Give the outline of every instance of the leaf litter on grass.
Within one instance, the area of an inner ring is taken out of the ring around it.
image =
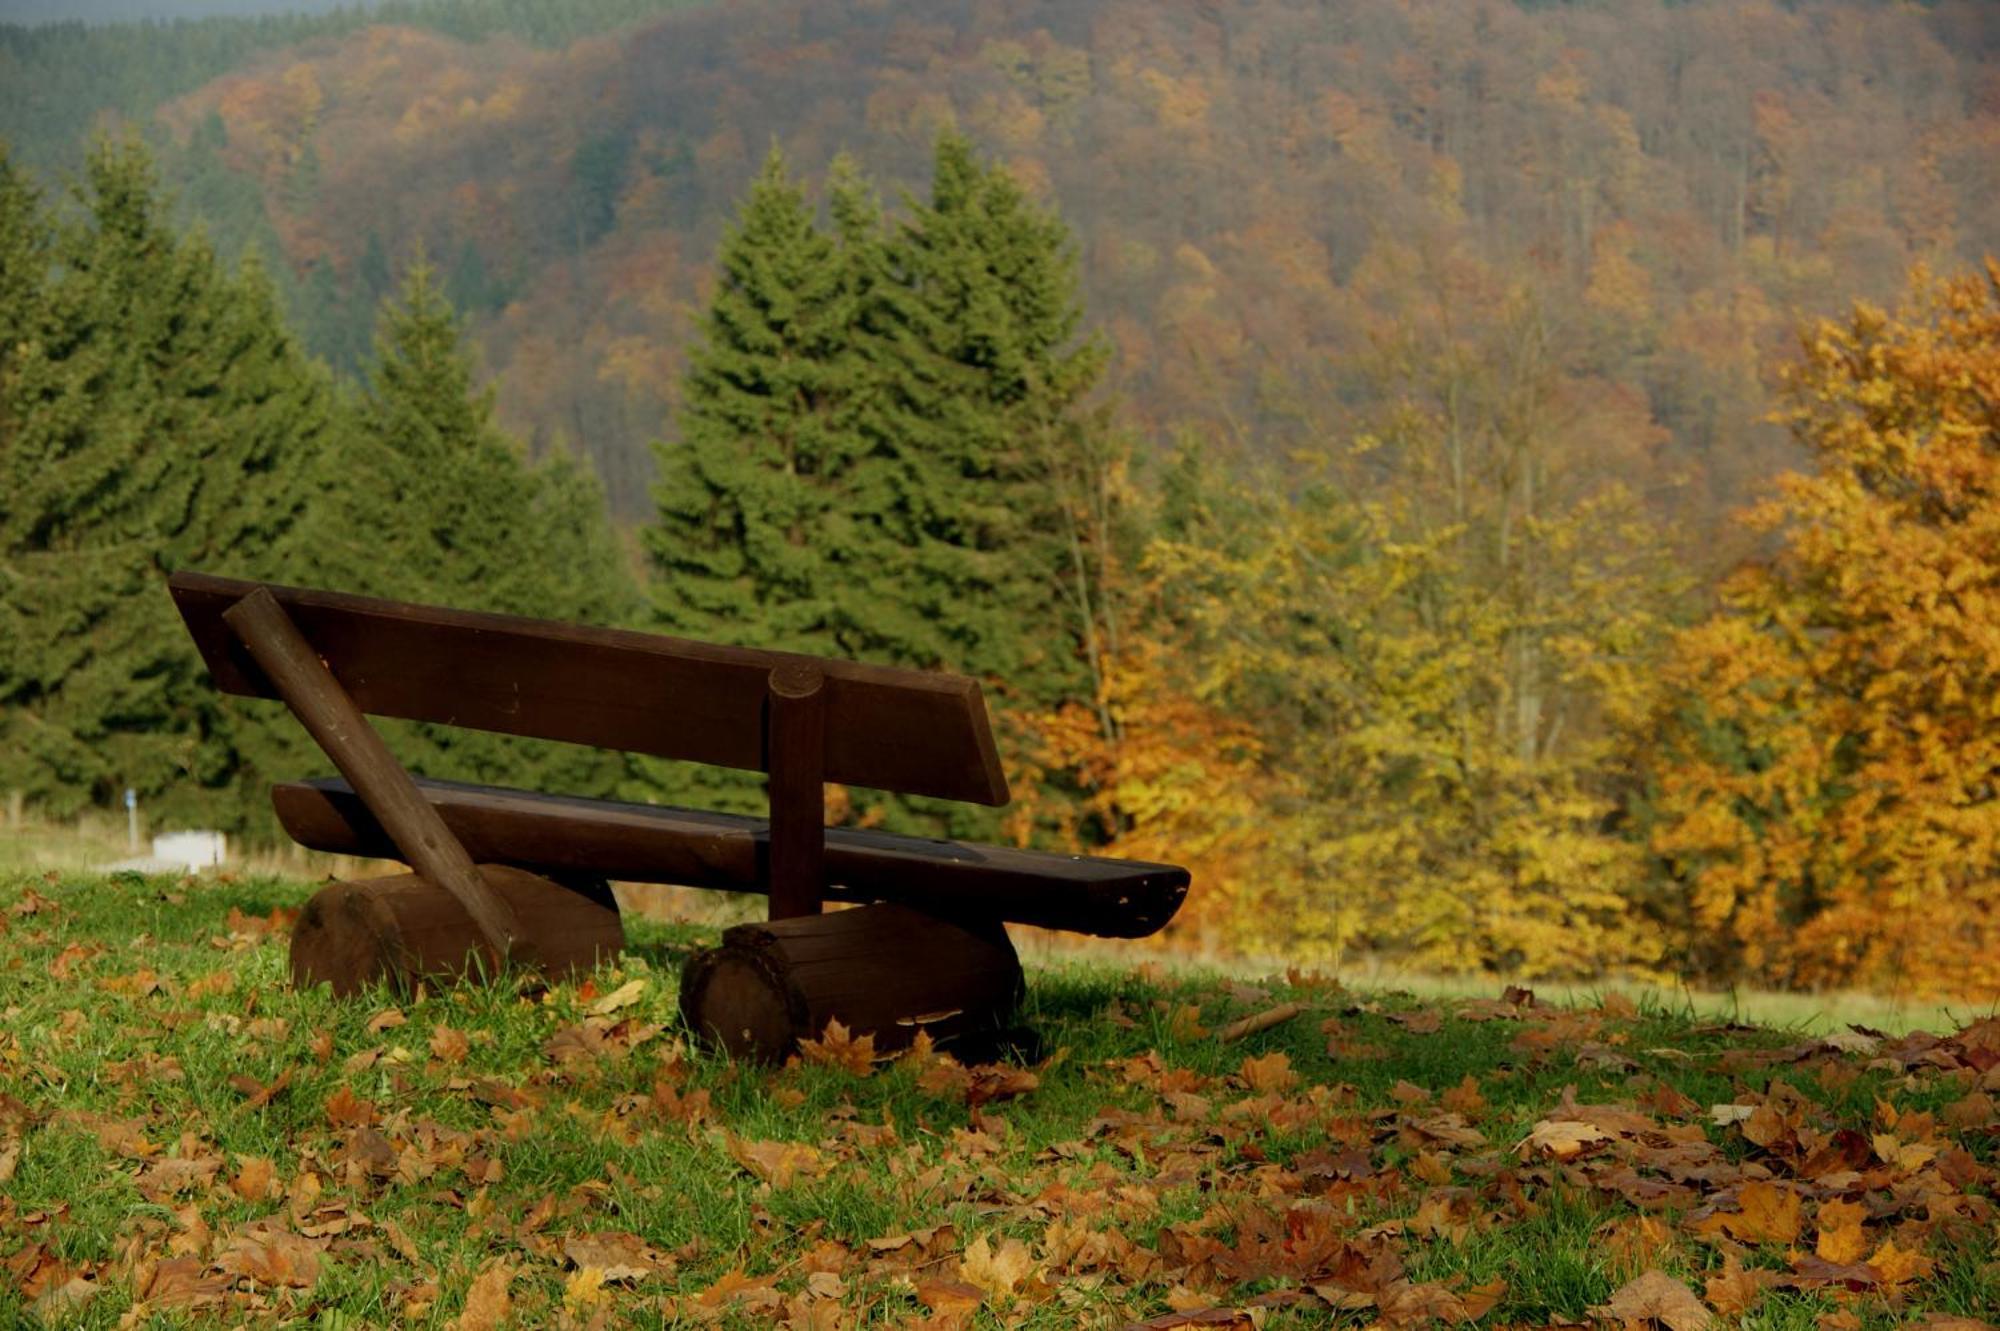
[[[502,986],[344,1004],[282,987],[283,911],[185,892],[193,919],[178,939],[121,939],[114,915],[30,890],[15,899],[0,966],[20,977],[0,1037],[0,1315],[104,1327],[184,1314],[252,1325],[558,1326],[1021,1327],[1598,1326],[1683,1330],[1769,1316],[1787,1325],[1985,1327],[1999,1287],[1991,1196],[2000,1117],[2000,1022],[1979,1022],[1949,1037],[1855,1032],[1814,1040],[1675,1022],[1610,999],[1594,1011],[1539,1006],[1526,991],[1426,1008],[1317,985],[1144,987],[1160,994],[1153,1024],[1121,982],[1036,981],[1073,1005],[1037,1019],[1054,1054],[1034,1066],[964,1063],[928,1043],[893,1058],[833,1025],[784,1070],[758,1070],[697,1054],[679,1037],[670,978],[632,957],[575,987]]]

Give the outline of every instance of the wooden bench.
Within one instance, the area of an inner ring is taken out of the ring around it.
[[[181,573],[170,590],[216,684],[230,694],[284,700],[344,778],[278,784],[272,798],[287,833],[311,849],[404,860],[415,874],[328,887],[309,901],[293,943],[294,979],[349,991],[377,977],[401,984],[513,960],[560,972],[587,966],[623,942],[609,879],[768,893],[770,922],[733,930],[683,971],[682,1005],[695,1029],[738,1053],[775,1058],[835,1016],[889,1048],[926,1027],[940,1040],[1002,1022],[1019,994],[1020,968],[1002,925],[1013,922],[1114,937],[1141,937],[1166,925],[1186,893],[1189,875],[1176,866],[1039,852],[824,826],[824,781],[996,806],[1009,799],[978,682],[962,677]],[[767,773],[771,808],[767,819],[413,779],[391,756],[365,715],[388,716],[610,748]],[[864,904],[822,915],[823,899]]]

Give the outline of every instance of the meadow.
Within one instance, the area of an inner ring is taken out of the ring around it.
[[[282,877],[93,875],[11,869],[0,888],[0,1324],[84,1326],[743,1327],[1509,1326],[1980,1327],[2000,1301],[1991,1192],[2000,1120],[2000,1024],[1988,1020],[1951,1037],[1750,1026],[1615,991],[1563,1007],[1519,989],[1468,997],[1357,988],[1298,971],[1265,978],[1100,959],[1031,956],[1026,1036],[994,1063],[967,1066],[932,1050],[886,1060],[836,1029],[783,1069],[736,1065],[693,1048],[677,1019],[675,973],[712,928],[633,918],[626,955],[582,981],[551,987],[524,973],[487,986],[337,1000],[286,985],[285,926],[305,887]]]

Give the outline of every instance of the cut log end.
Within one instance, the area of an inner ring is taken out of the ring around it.
[[[379,981],[407,993],[420,981],[444,983],[499,974],[501,965],[461,903],[419,874],[401,874],[383,878],[331,883],[313,896],[302,911],[291,941],[291,966],[294,985],[303,989],[327,982],[337,996],[347,996]],[[517,964],[531,964],[554,980],[569,977],[617,954],[624,941],[616,907],[605,904],[609,892],[584,892],[510,866],[484,865],[478,870],[486,885],[512,908],[530,945],[509,958]]]
[[[681,1008],[688,1025],[704,1040],[738,1058],[775,1064],[796,1051],[800,1039],[817,1038],[836,1019],[856,1037],[873,1035],[877,1052],[894,1052],[911,1044],[922,1030],[943,1048],[988,1041],[1008,1026],[1023,994],[1023,977],[1018,959],[1002,925],[958,925],[898,905],[880,904],[827,914],[739,926],[725,932],[721,946],[695,955],[681,975]]]

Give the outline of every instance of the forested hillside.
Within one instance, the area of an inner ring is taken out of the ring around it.
[[[1189,863],[1201,885],[1168,941],[1336,958],[1358,948],[1440,967],[1590,975],[1617,966],[1783,985],[1873,984],[2000,994],[2000,675],[2000,267],[2000,99],[2000,20],[1972,0],[1539,4],[1144,0],[526,6],[414,0],[394,14],[158,28],[159,70],[134,30],[7,34],[34,74],[13,97],[30,172],[3,158],[0,319],[0,787],[59,814],[135,785],[172,806],[255,829],[257,784],[297,758],[297,741],[214,700],[151,589],[187,565],[968,672],[987,681],[1017,797],[1004,830],[1021,839]],[[752,785],[410,732],[419,767],[580,790],[754,805]],[[119,83],[193,234],[176,225],[135,143],[101,141],[69,201],[34,183],[80,150],[90,88]],[[837,790],[838,819],[997,835],[954,811]]]
[[[1439,391],[1410,366],[1517,340],[1522,319],[1538,327],[1575,428],[1648,488],[1686,481],[1669,511],[1703,528],[1788,455],[1767,411],[1760,372],[1800,314],[1829,312],[1849,295],[1887,296],[1914,258],[1970,259],[2000,243],[2000,84],[1990,62],[2000,27],[1982,3],[1657,3],[1412,5],[1406,3],[1038,3],[759,4],[693,8],[571,43],[529,43],[416,4],[407,23],[354,26],[257,55],[159,110],[162,132],[181,148],[168,172],[218,208],[246,181],[257,189],[220,223],[228,230],[272,226],[310,344],[352,365],[394,266],[421,240],[472,317],[508,423],[543,444],[561,434],[591,451],[621,514],[643,513],[647,441],[658,434],[721,223],[773,140],[810,176],[846,149],[880,181],[919,184],[932,131],[950,117],[1061,210],[1077,232],[1089,307],[1116,347],[1112,378],[1137,422],[1160,432],[1194,421],[1275,453],[1410,391]]]

